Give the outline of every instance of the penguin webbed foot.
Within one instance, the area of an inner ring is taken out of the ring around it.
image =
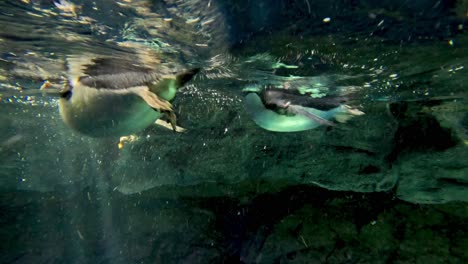
[[[321,125],[331,126],[335,126],[335,123],[325,119],[308,111],[303,107],[299,105],[294,105],[288,104],[287,107],[288,112],[295,114],[304,116],[320,124]]]

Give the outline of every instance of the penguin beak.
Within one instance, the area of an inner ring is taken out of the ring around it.
[[[47,80],[43,82],[43,83],[39,89],[41,91],[40,93],[44,96],[60,97],[60,98],[64,97],[61,95],[67,90],[62,87],[61,87],[57,84],[52,83]]]

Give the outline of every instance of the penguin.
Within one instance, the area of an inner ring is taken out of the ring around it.
[[[174,74],[165,74],[165,70],[161,65],[159,70],[140,65],[128,60],[106,57],[84,55],[82,56],[70,56],[67,60],[68,74],[68,80],[59,95],[59,109],[61,117],[66,125],[82,134],[93,137],[120,137],[136,133],[146,128],[162,117],[167,117],[170,121],[172,128],[176,131],[176,116],[170,101],[174,99],[177,90],[188,82],[200,71],[196,68]]]
[[[346,104],[350,98],[346,96],[332,96],[332,95],[316,98],[301,93],[295,89],[289,89],[270,87],[259,90],[247,88],[244,102],[247,113],[257,125],[267,130],[275,132],[295,132],[308,130],[316,128],[320,126],[334,126],[337,124],[332,120],[343,123],[355,116],[363,115],[363,112]]]

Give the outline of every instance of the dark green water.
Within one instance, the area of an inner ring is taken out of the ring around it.
[[[467,78],[468,46],[467,1],[326,1],[318,0],[276,1],[166,0],[74,1],[20,0],[0,2],[0,232],[1,236],[0,263],[468,263],[468,146]],[[66,84],[68,56],[86,56],[90,54],[122,59],[161,69],[201,68],[201,72],[178,92],[173,104],[180,125],[188,131],[178,134],[158,126],[149,126],[119,148],[119,137],[92,138],[79,134],[65,125],[60,117],[57,98],[38,90],[47,80],[56,90]],[[243,89],[265,85],[313,90],[319,93],[353,92],[353,105],[365,113],[343,124],[292,133],[276,133],[260,128],[245,111]]]

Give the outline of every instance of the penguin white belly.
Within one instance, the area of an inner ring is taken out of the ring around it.
[[[113,136],[117,137],[132,134],[141,131],[149,126],[161,117],[161,113],[151,108],[142,98],[135,94],[124,90],[117,92],[113,90],[99,89],[93,89],[86,87],[76,87],[72,91],[73,94],[69,100],[65,98],[60,98],[60,112],[63,119],[66,124],[77,131],[83,134],[94,137],[102,137]]]
[[[248,113],[256,124],[267,130],[277,132],[294,132],[303,131],[315,128],[321,125],[321,124],[304,116],[299,115],[289,116],[279,114],[269,109],[265,108],[259,96],[255,93],[248,93],[245,98],[245,105]],[[325,120],[331,120],[337,113],[341,111],[341,107],[337,107],[328,111],[323,111],[311,108],[306,109],[311,113]]]

